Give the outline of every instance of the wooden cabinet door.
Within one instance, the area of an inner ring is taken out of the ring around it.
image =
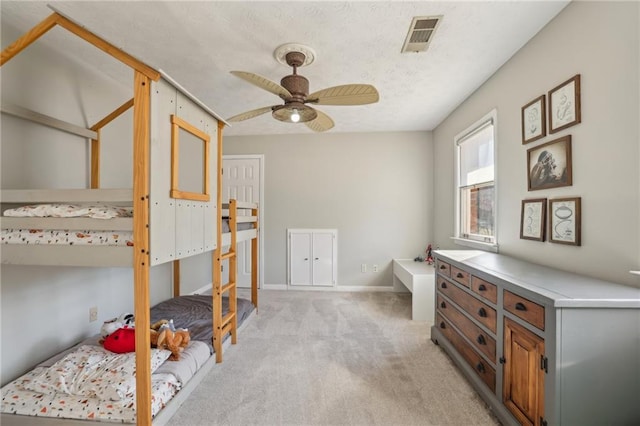
[[[544,339],[536,335],[508,318],[505,318],[504,331],[504,367],[503,400],[504,404],[518,420],[522,425],[540,425],[541,420],[544,416],[544,378],[545,372]]]

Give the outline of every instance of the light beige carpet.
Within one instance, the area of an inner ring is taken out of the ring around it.
[[[217,365],[168,423],[173,426],[221,425],[499,425],[484,403],[440,348],[429,341],[429,324],[410,321],[410,294],[367,292],[264,291],[260,293],[260,309],[238,336],[238,343],[225,350],[223,363]]]

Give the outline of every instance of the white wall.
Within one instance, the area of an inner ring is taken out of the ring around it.
[[[433,173],[431,132],[334,134],[330,132],[319,134],[303,134],[299,135],[224,137],[224,154],[265,154],[265,201],[264,210],[265,284],[285,284],[287,278],[286,229],[291,228],[334,228],[338,230],[338,286],[388,286],[392,285],[391,258],[411,258],[424,253],[426,246],[431,240],[431,209]],[[362,274],[359,266],[364,263],[368,265],[368,272]],[[371,272],[373,263],[379,265],[379,273]]]
[[[0,381],[3,385],[34,365],[83,338],[98,332],[103,321],[133,310],[133,270],[129,268],[84,268],[17,266],[1,265],[0,305],[1,315]],[[52,51],[39,41],[2,67],[2,102],[15,104],[82,126],[90,126],[132,97],[132,77],[119,83],[78,62],[75,56],[66,57]],[[88,188],[89,177],[87,140],[3,114],[1,118],[1,188],[6,189],[45,188]],[[103,144],[102,187],[113,188],[132,187],[132,126],[130,114],[114,121],[102,135],[110,142]],[[182,261],[183,293],[189,293],[211,282],[211,255],[205,254]],[[152,305],[171,296],[171,264],[152,267],[150,295]],[[20,35],[3,22],[2,29],[3,48]],[[89,308],[98,306],[98,321],[89,323]]]
[[[640,261],[639,98],[639,7],[639,2],[572,2],[533,39],[442,123],[434,130],[436,187],[435,192],[435,239],[442,248],[457,248],[450,239],[454,232],[454,146],[453,137],[493,108],[498,110],[497,155],[498,203],[498,240],[500,252],[530,261],[629,285],[640,285],[640,279],[627,271],[640,268]],[[582,197],[582,247],[519,239],[520,206],[523,199],[547,197]],[[576,74],[581,74],[582,99],[582,123],[526,145],[521,142],[521,107]],[[527,192],[526,153],[527,149],[568,134],[572,135],[573,186]]]

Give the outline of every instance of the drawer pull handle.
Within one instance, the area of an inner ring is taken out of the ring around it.
[[[527,310],[526,306],[522,303],[521,302],[517,302],[515,306],[515,309],[519,311],[525,311]]]
[[[478,335],[477,340],[478,344],[482,345],[486,345],[486,341],[483,335]]]
[[[476,367],[476,368],[480,373],[484,373],[485,372],[485,368],[483,364],[482,363],[478,363]]]
[[[487,313],[485,309],[484,308],[480,308],[478,311],[478,315],[481,317],[485,318],[487,317]]]
[[[445,309],[446,307],[446,305],[444,301],[442,301],[440,305],[441,308]]]
[[[445,282],[441,282],[441,288],[447,288],[447,284]]]
[[[484,284],[480,284],[478,288],[479,291],[486,291],[486,286]]]
[[[460,272],[458,272],[456,276],[458,278],[464,278],[464,274]]]
[[[442,329],[446,328],[446,326],[444,322],[441,322],[440,324],[440,328]]]
[[[442,270],[446,269],[446,266],[444,265],[440,265],[440,269]]]

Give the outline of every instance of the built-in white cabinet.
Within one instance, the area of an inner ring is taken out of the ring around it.
[[[337,230],[333,229],[288,229],[288,285],[293,286],[335,286],[337,273]]]

